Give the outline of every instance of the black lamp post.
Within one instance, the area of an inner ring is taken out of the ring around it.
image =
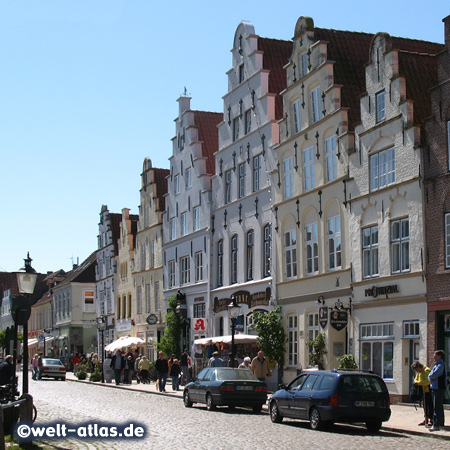
[[[22,394],[28,394],[28,322],[31,312],[31,305],[28,298],[34,291],[38,275],[31,265],[32,260],[28,252],[27,257],[24,261],[24,267],[19,270],[16,274],[19,293],[22,294],[13,299],[11,311],[15,325],[15,333],[17,333],[17,325],[23,325],[23,377]]]
[[[235,335],[237,316],[239,311],[239,307],[237,303],[234,294],[231,298],[232,301],[228,306],[229,315],[231,323],[232,342],[231,347],[231,367],[235,368],[235,362],[234,364],[236,352],[235,345]]]
[[[189,348],[188,342],[189,340],[188,334],[188,330],[190,322],[187,317],[188,313],[187,308],[186,295],[179,290],[178,289],[177,296],[177,301],[178,303],[176,309],[176,313],[179,317],[183,335],[182,338],[182,345],[181,352],[183,352],[185,348]]]
[[[99,331],[101,334],[101,353],[98,354],[100,355],[101,354],[101,365],[102,363],[101,372],[101,382],[103,383],[105,382],[104,375],[103,367],[104,359],[104,332],[106,328],[106,316],[102,316],[97,318],[97,327]]]

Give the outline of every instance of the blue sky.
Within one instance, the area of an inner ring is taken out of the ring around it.
[[[2,216],[0,222],[0,270],[13,271],[19,269],[29,250],[35,268],[41,272],[61,269],[70,270],[73,258],[82,261],[96,249],[99,215],[102,204],[107,204],[111,212],[119,212],[126,207],[138,214],[140,178],[144,157],[150,157],[155,167],[167,168],[178,108],[177,99],[186,87],[192,97],[191,108],[200,110],[223,111],[222,97],[227,91],[227,72],[231,66],[231,49],[235,31],[241,20],[252,21],[259,36],[291,40],[299,16],[312,16],[317,27],[376,33],[382,30],[393,35],[438,42],[444,42],[443,18],[450,14],[449,0],[435,0],[427,9],[422,1],[324,1],[319,2],[269,1],[182,1],[158,2],[151,0],[0,0],[0,203]]]

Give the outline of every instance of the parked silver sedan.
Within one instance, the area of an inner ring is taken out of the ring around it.
[[[66,368],[59,359],[43,358],[42,362],[43,362],[41,378],[53,378],[62,380],[66,380]]]

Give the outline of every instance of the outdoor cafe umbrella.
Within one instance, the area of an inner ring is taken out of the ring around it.
[[[145,341],[137,337],[123,336],[121,337],[115,341],[105,346],[105,350],[109,352],[114,352],[118,350],[122,350],[127,348],[130,347],[138,347],[142,346],[145,342]]]

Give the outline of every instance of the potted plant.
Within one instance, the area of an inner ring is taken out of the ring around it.
[[[311,365],[316,366],[321,370],[324,370],[324,365],[323,356],[327,353],[326,348],[325,333],[321,333],[317,335],[316,339],[307,341],[306,344],[309,350],[309,360]]]
[[[338,357],[337,359],[339,363],[339,369],[358,369],[358,365],[355,360],[353,355],[351,354],[346,354],[341,357]]]
[[[80,364],[78,371],[76,374],[77,378],[80,380],[85,380],[87,377],[87,365],[85,364]]]

